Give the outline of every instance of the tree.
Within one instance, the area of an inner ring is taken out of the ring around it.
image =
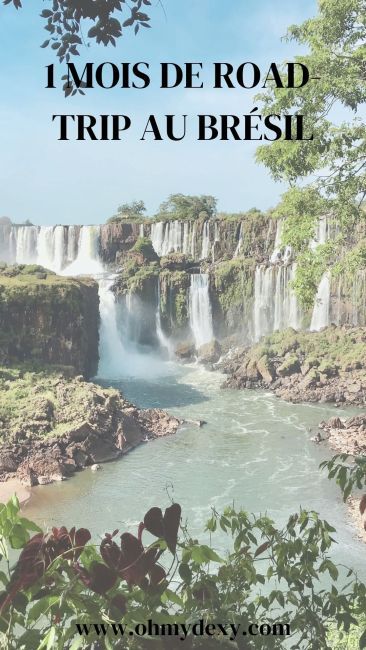
[[[342,245],[359,220],[365,220],[365,212],[361,207],[366,194],[366,145],[365,128],[356,112],[366,100],[366,29],[364,0],[318,0],[319,13],[316,17],[289,28],[287,38],[305,46],[307,53],[296,59],[308,66],[312,79],[305,87],[286,90],[274,87],[261,97],[265,113],[304,113],[309,128],[314,134],[314,141],[277,141],[268,146],[260,146],[257,151],[257,160],[266,165],[274,179],[286,182],[289,187],[276,213],[286,219],[283,231],[283,244],[290,244],[299,254],[298,275],[295,288],[305,304],[309,304],[313,299],[317,284],[326,267],[338,259],[337,272],[345,270],[348,264]],[[316,219],[325,214],[330,215],[338,234],[334,247],[310,252],[306,249],[315,232]],[[305,298],[302,289],[304,273],[312,278],[312,293]]]
[[[98,44],[117,46],[115,41],[123,35],[123,28],[133,27],[136,35],[141,27],[150,28],[150,18],[146,11],[152,0],[132,0],[130,5],[124,0],[45,0],[48,6],[41,12],[41,16],[45,21],[44,27],[47,32],[47,38],[40,47],[52,47],[60,62],[69,62],[73,56],[79,56],[79,46],[86,44],[83,35],[82,26],[89,27],[87,37]],[[22,8],[22,0],[3,0],[4,5],[12,5],[17,9]],[[118,17],[126,18],[122,23]],[[80,88],[78,92],[83,92]],[[73,93],[77,92],[76,88]]]
[[[143,213],[147,211],[144,203],[141,199],[140,201],[134,201],[130,203],[125,203],[119,206],[117,210],[118,214],[126,218],[131,217],[143,217]]]
[[[140,201],[134,201],[130,203],[125,203],[120,205],[117,209],[117,214],[108,219],[106,223],[114,223],[119,222],[123,220],[127,221],[140,220],[144,219],[144,212],[146,212],[146,208],[144,203],[141,199]]]
[[[216,213],[217,200],[213,196],[207,195],[193,196],[181,194],[173,194],[168,197],[168,200],[162,203],[159,208],[158,217],[161,218],[191,219],[204,218],[212,218]]]

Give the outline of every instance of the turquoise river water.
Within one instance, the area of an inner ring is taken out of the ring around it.
[[[364,578],[364,545],[357,539],[354,527],[348,516],[337,486],[319,470],[319,463],[332,454],[325,446],[317,446],[310,439],[319,422],[334,414],[335,409],[326,405],[295,405],[287,403],[264,391],[237,391],[220,389],[223,377],[196,365],[184,366],[166,363],[159,375],[150,379],[128,378],[102,382],[121,389],[127,398],[142,407],[161,407],[180,417],[206,420],[207,424],[201,428],[187,424],[175,435],[144,444],[117,462],[104,465],[102,471],[94,472],[88,469],[68,481],[33,488],[31,501],[24,508],[26,516],[47,527],[64,524],[90,527],[96,539],[106,531],[112,532],[115,528],[133,530],[149,507],[156,505],[163,507],[169,504],[167,490],[181,505],[192,532],[204,540],[203,523],[208,519],[212,506],[219,510],[232,503],[256,514],[267,512],[279,523],[284,523],[290,514],[299,510],[300,506],[317,511],[337,528],[337,544],[333,552],[335,561],[354,567]],[[228,542],[220,532],[213,541],[213,546],[222,551]],[[337,414],[345,416],[346,412],[338,408]]]

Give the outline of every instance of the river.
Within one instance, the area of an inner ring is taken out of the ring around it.
[[[180,503],[192,533],[204,539],[203,529],[212,507],[220,510],[232,503],[256,514],[267,512],[280,525],[300,507],[316,510],[337,528],[337,544],[333,551],[334,560],[356,569],[364,577],[364,545],[358,541],[337,487],[319,468],[320,462],[331,455],[326,446],[317,446],[310,439],[319,422],[334,415],[334,407],[323,405],[295,405],[287,403],[264,391],[237,391],[219,389],[223,376],[197,365],[181,366],[172,362],[160,363],[157,376],[151,373],[148,379],[130,376],[116,380],[103,380],[103,384],[120,388],[126,397],[141,407],[161,407],[180,417],[205,420],[207,424],[201,428],[187,424],[175,435],[144,444],[117,462],[106,464],[97,473],[87,469],[68,481],[32,488],[32,500],[24,508],[26,516],[46,527],[63,524],[89,527],[96,539],[106,531],[112,532],[115,528],[133,530],[149,507],[156,505],[163,507],[169,504],[168,492]],[[219,532],[213,544],[222,552],[228,544],[225,536]],[[355,411],[336,409],[341,417]]]

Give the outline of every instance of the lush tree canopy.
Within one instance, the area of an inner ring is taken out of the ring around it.
[[[41,47],[52,47],[61,62],[65,60],[69,62],[72,57],[79,54],[78,48],[85,43],[83,32],[83,25],[87,27],[86,37],[99,44],[116,46],[116,40],[123,35],[123,29],[133,27],[136,35],[140,28],[150,28],[150,18],[146,11],[151,4],[151,0],[130,0],[129,4],[126,0],[46,0],[41,16],[44,20],[47,37]],[[17,10],[22,7],[22,0],[3,0],[4,5],[14,5]]]
[[[181,194],[173,194],[169,196],[167,201],[163,202],[160,206],[157,217],[162,218],[191,219],[196,219],[200,217],[205,218],[213,217],[216,213],[217,200],[211,195],[192,196]]]
[[[275,87],[262,97],[265,110],[271,113],[293,112],[306,115],[307,124],[314,134],[314,141],[276,141],[272,145],[259,147],[256,160],[265,164],[274,179],[288,182],[289,189],[276,213],[287,218],[283,234],[284,244],[290,244],[300,253],[305,250],[314,233],[316,219],[325,214],[331,215],[339,234],[336,247],[339,256],[343,239],[353,231],[356,222],[366,219],[362,204],[366,194],[366,145],[365,126],[357,113],[364,109],[366,98],[366,0],[318,0],[319,12],[317,16],[289,29],[286,39],[304,45],[304,54],[296,59],[308,65],[313,80],[303,88],[285,90]],[[311,276],[313,266],[313,293],[320,276],[335,256],[335,250],[328,251],[322,257],[322,264],[314,264],[315,253],[300,254],[299,274],[305,272]],[[301,290],[301,277],[296,284],[300,297],[304,297]],[[309,304],[309,295],[304,302]]]

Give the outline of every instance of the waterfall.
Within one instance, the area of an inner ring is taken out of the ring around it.
[[[328,272],[323,274],[323,275],[319,285],[315,300],[312,316],[310,328],[311,331],[317,331],[329,325],[330,317],[330,277]]]
[[[257,266],[255,272],[254,306],[254,313],[253,317],[254,323],[254,330],[255,340],[259,340],[264,335],[269,333],[272,329],[273,307],[272,303],[274,294],[274,288],[273,283],[274,271],[273,267],[269,267]]]
[[[187,256],[190,252],[190,230],[191,222],[189,221],[185,221],[183,225],[183,253]]]
[[[73,262],[62,271],[62,275],[88,275],[97,276],[104,273],[104,268],[99,258],[98,249],[99,246],[100,226],[81,226],[80,231],[77,256]]]
[[[330,231],[327,218],[328,217],[324,216],[317,221],[314,238],[309,242],[309,248],[312,250],[316,250],[317,247],[326,243],[326,242],[330,237]]]
[[[107,280],[99,280],[100,322],[99,360],[98,376],[103,377],[117,377],[121,375],[121,368],[125,351],[118,331],[116,303],[115,297],[111,289],[114,279],[110,278]]]
[[[195,345],[197,349],[203,345],[210,342],[213,338],[213,331],[212,314],[209,293],[209,278],[208,274],[192,274],[189,297],[189,306],[190,326],[194,337]]]
[[[238,257],[241,251],[243,240],[243,227],[241,222],[240,227],[239,234],[239,238],[238,243],[236,249],[234,253],[234,258]],[[216,242],[216,237],[215,240]]]
[[[156,222],[151,225],[151,239],[153,247],[158,256],[162,256],[162,248],[164,236],[164,222]]]
[[[263,336],[277,330],[281,330],[290,327],[298,330],[301,326],[301,314],[296,297],[291,287],[291,283],[295,276],[296,270],[296,265],[277,265],[266,266],[260,265],[256,267],[255,274],[254,301],[253,313],[254,329],[254,337],[257,341]]]
[[[282,244],[283,228],[284,223],[282,219],[278,219],[276,227],[276,233],[275,238],[274,249],[270,258],[271,264],[275,264],[281,262],[285,263],[285,264],[289,263],[292,257],[292,248],[286,244],[285,248]]]
[[[76,260],[79,236],[82,229],[78,226],[7,226],[1,225],[0,230],[0,260],[13,264],[39,264],[52,271],[59,273]]]
[[[158,277],[158,283],[157,306],[155,319],[156,321],[156,332],[159,343],[162,349],[166,350],[168,354],[169,358],[173,358],[174,354],[174,348],[172,343],[168,337],[167,337],[162,328],[161,321],[160,305],[161,299],[160,280]]]
[[[209,257],[210,247],[210,234],[209,221],[205,221],[203,225],[202,238],[202,244],[201,255],[200,259],[206,259]]]
[[[16,245],[15,262],[19,264],[32,264],[37,262],[37,228],[34,226],[20,226],[16,228]]]

